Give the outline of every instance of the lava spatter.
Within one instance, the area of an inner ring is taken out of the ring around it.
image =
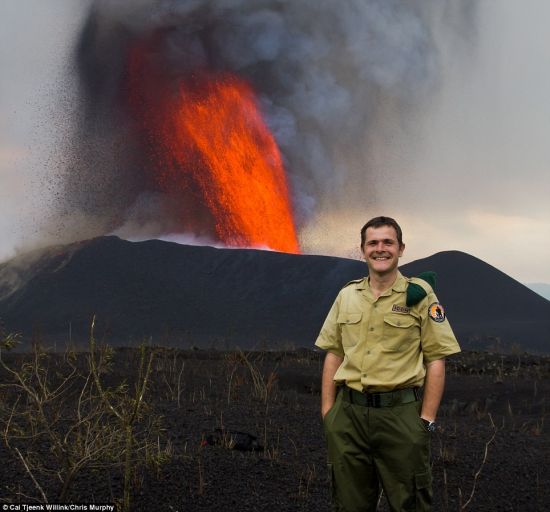
[[[213,231],[218,239],[229,247],[264,247],[284,252],[298,253],[299,249],[286,174],[280,151],[273,136],[263,118],[252,86],[234,73],[198,70],[175,81],[173,77],[167,78],[148,63],[145,48],[136,48],[130,60],[129,73],[130,103],[139,120],[140,129],[145,133],[151,157],[152,179],[158,188],[172,196],[181,194],[182,201],[191,196],[208,210],[213,220]]]

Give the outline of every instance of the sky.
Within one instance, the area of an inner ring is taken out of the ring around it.
[[[369,186],[363,189],[355,183],[343,184],[338,201],[320,198],[314,215],[301,225],[299,234],[303,252],[360,258],[358,236],[361,227],[372,215],[390,215],[398,220],[403,229],[406,246],[403,263],[444,250],[461,250],[482,259],[521,282],[550,282],[550,143],[550,38],[545,21],[550,17],[550,4],[544,0],[488,0],[479,3],[473,30],[463,36],[459,51],[445,28],[434,24],[442,71],[439,85],[413,114],[397,115],[391,102],[381,105],[377,129],[372,133],[365,165],[369,170]],[[3,0],[0,6],[0,212],[0,261],[52,239],[40,230],[58,196],[57,166],[63,165],[59,155],[74,126],[75,91],[71,55],[86,12],[86,3],[69,0]]]

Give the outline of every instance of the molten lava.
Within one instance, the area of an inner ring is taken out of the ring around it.
[[[145,45],[134,49],[129,64],[130,103],[139,116],[141,128],[145,133],[155,169],[152,178],[158,188],[172,195],[179,194],[183,204],[191,199],[196,203],[195,215],[204,216],[204,207],[208,210],[215,234],[225,245],[241,247],[266,247],[285,252],[299,253],[299,249],[285,172],[280,152],[274,139],[262,118],[253,90],[247,82],[229,73],[198,72],[187,78],[167,77],[166,72],[159,72],[147,63],[147,49]],[[188,215],[182,214],[182,231],[189,228]]]
[[[215,79],[200,79],[193,87],[182,85],[179,97],[163,135],[163,142],[177,166],[179,172],[192,174],[204,197],[205,202],[215,218],[217,235],[225,244],[233,246],[266,247],[286,252],[300,252],[292,216],[285,172],[279,150],[273,137],[264,123],[258,108],[253,91],[249,85],[233,76],[224,75]]]

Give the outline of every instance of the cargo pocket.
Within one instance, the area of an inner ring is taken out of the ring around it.
[[[416,323],[416,319],[411,316],[396,314],[384,315],[384,320],[382,344],[383,348],[389,350],[399,350],[402,345],[406,343],[408,344],[416,342],[420,343],[420,330]]]
[[[432,497],[432,477],[430,471],[422,473],[415,474],[415,483],[416,505],[416,512],[431,511]]]
[[[344,347],[350,347],[356,345],[359,340],[360,335],[362,312],[356,312],[352,313],[344,312],[338,316],[337,321],[341,330],[342,336],[342,343]]]

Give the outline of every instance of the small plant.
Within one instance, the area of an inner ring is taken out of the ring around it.
[[[316,469],[315,464],[311,465],[307,464],[306,469],[302,471],[300,476],[299,483],[298,496],[303,499],[308,499],[310,491],[310,487],[312,483],[317,477],[317,473]]]
[[[12,350],[18,335],[2,335],[0,339],[0,367],[7,377],[0,386],[2,399],[0,403],[0,435],[5,445],[21,463],[36,491],[36,496],[28,496],[22,488],[18,493],[21,499],[47,503],[51,501],[64,502],[69,498],[75,478],[85,469],[93,473],[122,467],[124,475],[122,509],[126,511],[130,509],[130,492],[143,478],[138,469],[146,465],[158,467],[169,458],[169,451],[161,449],[160,434],[160,417],[153,413],[144,399],[151,369],[153,354],[147,359],[144,345],[140,350],[139,372],[134,393],[130,393],[126,381],[108,389],[101,380],[113,370],[113,349],[107,346],[97,348],[91,324],[90,355],[86,358],[69,349],[62,354],[49,353],[40,343],[33,343],[31,353],[23,355],[9,365],[2,357],[2,350]]]
[[[494,423],[493,418],[489,412],[488,415],[492,428],[492,434],[488,441],[485,444],[482,460],[478,469],[474,475],[474,481],[473,479],[472,489],[468,498],[463,504],[463,500],[462,491],[460,488],[458,492],[459,494],[460,510],[464,510],[468,507],[472,500],[474,496],[478,479],[487,460],[489,447],[494,440],[497,432],[497,428]]]
[[[228,384],[228,404],[230,401],[231,395],[235,385],[235,381],[239,382],[237,372],[240,366],[247,369],[252,383],[253,393],[254,397],[266,403],[268,398],[275,388],[277,380],[277,375],[274,369],[265,379],[257,365],[252,362],[249,356],[239,349],[228,358],[228,362],[232,366]]]
[[[95,316],[91,325],[90,339],[90,354],[89,361],[91,372],[102,402],[118,422],[124,438],[123,463],[123,489],[122,510],[126,512],[130,510],[130,493],[132,480],[136,474],[136,469],[141,461],[137,455],[135,435],[136,424],[141,420],[147,408],[144,397],[146,392],[154,356],[154,351],[147,356],[145,344],[141,344],[139,351],[140,356],[138,370],[138,376],[135,384],[133,396],[128,393],[125,386],[118,388],[121,393],[104,388],[100,378],[101,365],[105,360],[105,352],[97,354],[96,340],[94,336]],[[149,444],[147,439],[145,445]]]
[[[173,357],[171,362],[169,362],[165,352],[162,353],[163,357],[161,358],[157,357],[156,362],[156,371],[162,375],[162,380],[168,391],[168,398],[176,402],[178,410],[181,406],[181,397],[183,390],[182,379],[185,367],[185,362],[183,359],[180,366],[178,364],[177,355],[177,351],[174,351]]]
[[[61,357],[47,353],[39,343],[34,343],[30,357],[23,358],[21,366],[12,368],[0,357],[0,365],[10,378],[10,382],[1,385],[6,397],[0,408],[0,424],[2,428],[2,437],[7,448],[17,455],[39,495],[38,501],[49,502],[44,485],[54,477],[61,483],[56,495],[56,501],[66,501],[74,479],[85,466],[91,469],[103,467],[113,460],[113,455],[120,446],[120,437],[105,418],[106,412],[98,400],[93,388],[91,375],[78,367],[76,354],[69,350]],[[49,446],[48,454],[44,452],[42,445]],[[77,404],[70,408],[69,403]]]

